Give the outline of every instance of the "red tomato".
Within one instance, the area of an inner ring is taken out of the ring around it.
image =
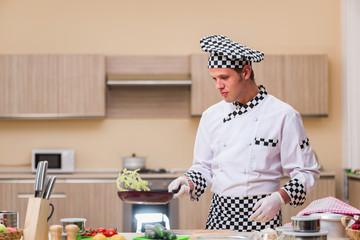
[[[17,229],[15,228],[10,227],[6,227],[9,233],[10,232],[17,231]]]
[[[107,229],[104,235],[107,237],[110,237],[118,233],[113,229]]]
[[[101,233],[105,235],[106,229],[104,228],[98,228],[96,231],[96,233]]]

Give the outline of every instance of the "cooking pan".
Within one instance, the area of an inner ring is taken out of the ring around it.
[[[120,199],[126,203],[139,204],[165,204],[169,202],[173,197],[173,195],[179,190],[176,190],[172,192],[160,191],[118,191],[118,195]]]

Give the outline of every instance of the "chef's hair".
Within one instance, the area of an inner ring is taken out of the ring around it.
[[[254,81],[255,81],[254,74],[254,72],[252,68],[251,67],[251,72],[250,79]],[[234,68],[234,69],[239,75],[240,77],[240,74],[243,68]]]

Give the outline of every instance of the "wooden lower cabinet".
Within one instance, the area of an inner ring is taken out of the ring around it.
[[[360,209],[360,190],[359,192],[360,186],[360,176],[349,176],[348,179],[348,190],[349,204],[354,207]]]
[[[118,232],[122,230],[122,203],[117,194],[116,184],[114,180],[70,180],[60,181],[56,185],[50,201],[55,207],[54,213],[49,221],[49,225],[56,224],[61,224],[60,218],[87,218],[86,227],[99,228],[99,227],[110,228],[117,228]],[[34,187],[33,181],[20,180],[18,181],[0,181],[0,211],[15,211],[19,213],[19,222],[20,228],[24,228],[27,206],[29,197],[33,197]]]
[[[186,197],[179,199],[179,229],[204,229],[205,227],[211,201],[212,193],[210,192],[210,188],[207,188],[206,192],[202,195],[199,202],[193,202]],[[302,206],[294,207],[287,205],[282,207],[282,220],[283,224],[287,223],[291,221],[291,217],[296,215],[300,211],[309,205],[313,201],[322,198],[326,197],[331,196],[335,197],[335,175],[325,176],[321,177],[318,183],[311,193],[308,194],[306,202]],[[284,184],[290,179],[284,178],[281,183]],[[359,184],[358,189],[360,186],[360,179],[358,183]]]

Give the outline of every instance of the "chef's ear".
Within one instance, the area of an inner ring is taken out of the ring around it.
[[[246,65],[242,68],[242,72],[244,79],[250,79],[251,73],[251,67],[250,65]]]

